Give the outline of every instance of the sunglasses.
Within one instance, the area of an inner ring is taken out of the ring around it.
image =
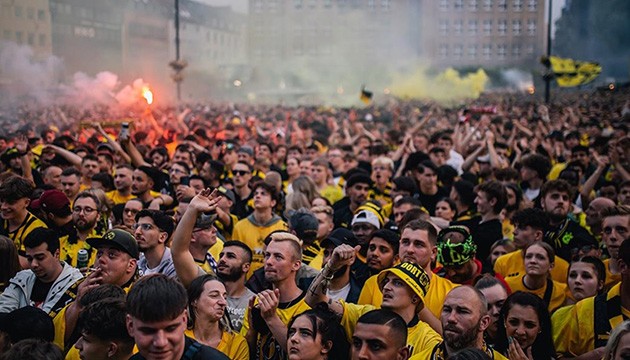
[[[243,176],[251,173],[249,171],[241,170],[234,170],[232,171],[234,175]]]

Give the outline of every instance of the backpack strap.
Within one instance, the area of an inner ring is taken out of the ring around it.
[[[192,360],[197,353],[201,348],[202,346],[200,342],[194,341],[186,350],[182,358],[182,360]]]

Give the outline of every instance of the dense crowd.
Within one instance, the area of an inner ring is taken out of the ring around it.
[[[211,104],[190,104],[177,107],[27,106],[0,110],[0,171],[0,359],[362,359],[624,359],[630,357],[630,186],[630,93],[618,91],[559,93],[551,106],[519,94],[488,94],[459,106],[395,99],[361,108]]]

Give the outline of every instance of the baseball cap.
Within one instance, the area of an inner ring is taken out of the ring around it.
[[[243,145],[245,146],[241,146],[237,152],[240,153],[245,153],[252,157],[254,156],[254,151],[251,146]]]
[[[357,241],[353,233],[349,230],[345,228],[337,228],[330,233],[328,237],[321,241],[320,246],[324,247],[328,246],[328,243],[332,243],[336,247],[342,244],[347,244],[351,246],[357,246]]]
[[[477,248],[467,227],[454,225],[441,230],[438,235],[437,258],[438,262],[445,266],[458,266],[466,263],[472,259],[475,255]],[[452,243],[450,238],[445,235],[450,233],[459,233],[464,237],[464,241],[460,243]]]
[[[207,229],[214,225],[214,223],[217,217],[216,214],[211,215],[201,214],[201,215],[197,217],[194,227],[194,229]]]
[[[223,186],[219,186],[217,189],[217,190],[221,196],[222,195],[226,197],[234,203],[236,202],[236,198],[234,193],[232,190],[228,189]]]
[[[316,240],[319,224],[317,219],[313,213],[306,209],[302,208],[292,213],[289,218],[289,228],[294,231],[297,237],[308,242]]]
[[[135,259],[139,259],[139,249],[135,237],[130,233],[124,230],[118,229],[113,229],[108,231],[101,237],[87,239],[87,243],[91,246],[97,249],[104,247],[110,247],[118,249],[125,252]]]
[[[356,224],[363,223],[367,223],[372,225],[378,229],[380,229],[381,225],[379,220],[376,214],[375,214],[371,211],[365,210],[363,210],[359,212],[354,216],[351,224],[352,226]]]
[[[51,190],[47,190],[42,193],[39,199],[36,199],[31,202],[31,207],[34,209],[42,209],[43,211],[55,214],[66,207],[70,207],[70,202],[66,195],[60,190],[53,189]]]
[[[383,270],[378,274],[377,281],[379,285],[379,289],[382,291],[383,287],[382,283],[388,273],[392,273],[402,280],[411,288],[414,293],[420,297],[423,303],[429,287],[430,278],[424,269],[413,263],[408,262],[404,262],[393,267]]]

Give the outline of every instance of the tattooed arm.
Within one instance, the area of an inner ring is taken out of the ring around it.
[[[334,301],[327,296],[327,292],[330,280],[332,279],[334,273],[345,265],[349,266],[355,261],[356,255],[360,248],[360,246],[353,247],[343,243],[335,248],[330,261],[324,266],[319,274],[315,278],[307,291],[305,301],[309,306],[314,307],[319,303],[326,302],[330,310],[341,316],[343,315],[343,305],[338,301]]]

